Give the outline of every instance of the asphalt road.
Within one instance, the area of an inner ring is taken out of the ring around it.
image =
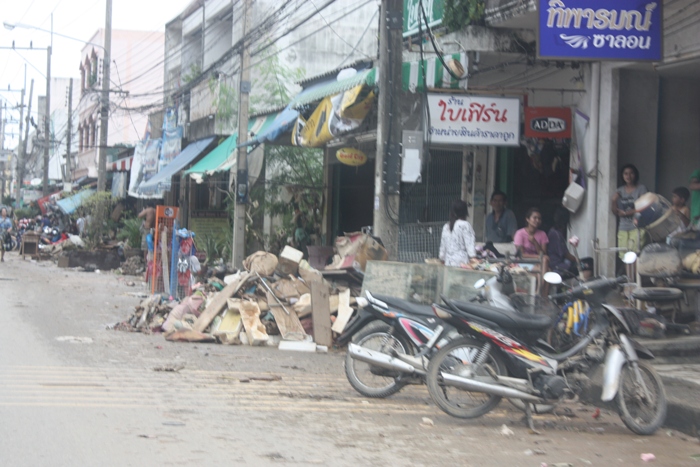
[[[536,466],[566,462],[575,466],[645,465],[640,454],[653,453],[659,466],[699,465],[692,456],[700,455],[698,440],[666,429],[643,439],[626,430],[615,413],[605,411],[595,420],[592,408],[572,404],[566,414],[535,417],[542,434],[530,434],[521,421],[522,415],[503,402],[494,412],[478,420],[462,421],[445,415],[431,403],[425,387],[410,387],[388,400],[368,400],[355,393],[344,378],[342,350],[323,354],[284,352],[271,348],[168,343],[160,336],[106,330],[106,326],[125,319],[139,299],[131,295],[141,289],[127,286],[125,278],[109,273],[89,273],[58,268],[52,263],[23,261],[10,252],[0,270],[0,466],[288,465],[413,465]],[[510,437],[499,433],[504,424],[515,433]]]

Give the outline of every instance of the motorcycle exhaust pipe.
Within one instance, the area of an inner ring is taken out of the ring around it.
[[[490,394],[501,396],[506,398],[521,399],[525,401],[540,403],[544,401],[538,397],[516,389],[495,384],[486,383],[442,372],[443,381],[445,385],[451,386],[476,392],[480,392]]]
[[[383,353],[367,349],[356,344],[351,343],[348,347],[348,352],[351,356],[354,359],[383,368],[410,374],[416,373],[416,368],[409,364]]]

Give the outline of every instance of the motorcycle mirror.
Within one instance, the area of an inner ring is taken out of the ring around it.
[[[548,283],[552,285],[557,285],[562,283],[562,278],[559,273],[553,272],[548,272],[544,274],[543,279]]]
[[[480,279],[474,283],[474,287],[475,289],[479,289],[483,288],[486,282],[487,281],[483,278],[481,279]]]
[[[634,252],[630,251],[626,253],[625,253],[623,257],[623,262],[626,264],[631,264],[635,263],[637,259],[637,254]]]

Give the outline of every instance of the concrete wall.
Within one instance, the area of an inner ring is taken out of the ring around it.
[[[658,110],[659,102],[659,76],[655,73],[636,70],[620,70],[619,115],[618,154],[618,169],[626,164],[632,163],[640,170],[640,181],[651,191],[656,191]]]
[[[671,191],[678,186],[688,186],[688,175],[694,170],[700,168],[700,158],[698,154],[700,146],[700,89],[697,79],[661,78],[661,85],[659,116],[659,153],[657,177],[657,192],[670,199]]]

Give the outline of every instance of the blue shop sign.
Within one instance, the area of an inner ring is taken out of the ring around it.
[[[662,8],[661,0],[654,2],[643,0],[539,0],[538,56],[542,58],[588,60],[661,61],[663,57]]]

